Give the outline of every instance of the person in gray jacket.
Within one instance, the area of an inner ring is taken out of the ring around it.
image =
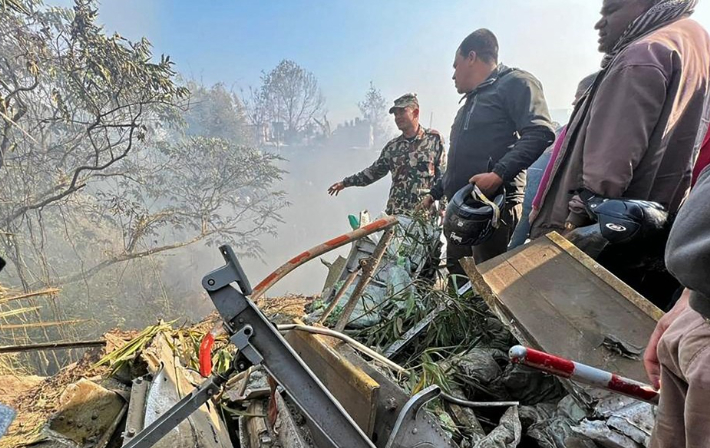
[[[505,186],[507,194],[507,204],[501,215],[503,224],[497,229],[489,240],[473,248],[447,244],[447,264],[450,274],[464,275],[458,261],[461,257],[473,255],[476,263],[480,263],[505,252],[521,212],[526,170],[554,140],[555,135],[541,84],[533,75],[522,70],[508,67],[498,62],[498,42],[494,34],[486,29],[478,29],[463,40],[455,55],[453,79],[458,92],[463,95],[464,104],[459,110],[452,127],[446,173],[421,204],[426,208],[442,197],[452,198],[457,191],[469,183],[476,184],[485,195],[493,196]]]
[[[666,263],[669,270],[686,289],[676,305],[659,322],[645,351],[644,363],[653,386],[660,389],[660,400],[655,428],[650,447],[655,448],[696,448],[707,447],[710,442],[710,331],[710,168],[705,168],[675,220],[668,241],[666,253]]]
[[[690,187],[693,162],[702,143],[707,127],[707,99],[710,92],[710,36],[700,24],[690,19],[698,0],[602,0],[601,20],[595,25],[599,33],[599,51],[604,53],[602,68],[592,87],[577,105],[567,128],[567,134],[551,172],[550,180],[542,191],[539,212],[532,223],[531,238],[537,238],[551,231],[566,232],[592,224],[593,220],[586,210],[591,198],[637,199],[658,202],[673,216],[678,210]],[[662,262],[650,265],[639,259],[638,254],[624,248],[610,246],[597,261],[627,284],[663,308],[675,289],[672,277],[662,270]],[[657,259],[662,260],[664,242],[660,241]]]
[[[591,196],[648,200],[660,203],[672,214],[677,211],[690,186],[692,162],[708,126],[703,123],[707,107],[706,98],[710,90],[710,37],[702,26],[689,18],[698,0],[603,0],[602,17],[595,27],[599,30],[599,51],[604,53],[602,68],[592,87],[576,106],[568,127],[567,135],[542,198],[540,212],[533,223],[532,236],[537,237],[553,230],[562,231],[593,224],[585,210],[585,204]]]

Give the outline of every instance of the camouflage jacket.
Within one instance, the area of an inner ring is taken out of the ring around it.
[[[343,180],[345,187],[358,186],[366,186],[384,177],[389,171],[392,175],[392,184],[386,210],[387,214],[410,214],[423,197],[442,176],[445,169],[445,159],[444,142],[438,131],[431,129],[426,129],[420,126],[418,132],[412,142],[401,135],[386,144],[379,157],[371,166],[360,172]]]

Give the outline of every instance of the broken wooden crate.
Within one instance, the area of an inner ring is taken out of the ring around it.
[[[462,259],[462,264],[480,295],[485,299],[492,311],[502,319],[521,343],[530,347],[609,371],[643,382],[647,381],[642,360],[642,351],[655,327],[657,321],[664,313],[557,233],[551,233],[517,249],[476,266],[472,259]],[[565,386],[581,401],[590,405],[601,399],[609,397],[609,393],[565,381]]]

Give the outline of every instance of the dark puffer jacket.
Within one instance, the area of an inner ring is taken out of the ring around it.
[[[524,71],[500,64],[484,83],[465,96],[465,103],[459,110],[451,130],[450,149],[448,155],[447,170],[442,180],[432,190],[432,195],[436,200],[444,196],[450,198],[475,175],[492,171],[499,175],[507,185],[509,200],[517,203],[522,202],[525,182],[525,170],[534,163],[555,138],[555,134],[541,85],[535,77]]]

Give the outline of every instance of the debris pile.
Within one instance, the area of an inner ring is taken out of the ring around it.
[[[4,403],[15,409],[18,413],[4,438],[0,438],[0,448],[10,448],[28,446],[55,439],[53,427],[64,431],[67,422],[75,420],[62,417],[62,411],[73,406],[73,399],[77,397],[76,391],[96,390],[107,391],[111,389],[125,391],[125,387],[111,377],[111,370],[107,365],[97,366],[102,354],[110,354],[122,347],[135,336],[136,332],[124,332],[114,331],[105,335],[106,345],[104,349],[94,349],[87,351],[81,360],[66,367],[57,374],[46,378],[31,376],[15,376],[14,382],[9,375],[7,380],[21,388],[9,399],[4,398]],[[79,386],[79,382],[83,382],[84,386]]]
[[[652,405],[624,398],[585,395],[587,390],[509,361],[508,350],[514,345],[534,341],[538,328],[501,311],[507,299],[502,291],[499,298],[480,280],[457,290],[425,272],[429,261],[421,249],[422,243],[430,252],[439,236],[409,224],[384,246],[382,261],[373,268],[371,283],[359,288],[351,278],[363,274],[362,263],[377,253],[378,239],[358,241],[348,257],[328,264],[330,271],[322,297],[290,296],[257,300],[257,305],[282,332],[290,344],[369,437],[388,436],[397,414],[410,397],[436,386],[444,393],[428,405],[438,428],[436,437],[463,448],[510,448],[518,446],[550,448],[647,447],[654,418]],[[51,377],[17,376],[5,379],[0,389],[7,404],[19,412],[7,435],[0,439],[0,448],[32,446],[82,448],[119,447],[202,382],[199,372],[199,343],[219,319],[215,313],[197,325],[178,328],[164,321],[138,332],[112,332],[104,335],[105,347],[88,350],[81,359]],[[221,448],[285,445],[303,447],[318,446],[318,434],[310,433],[307,420],[297,411],[289,391],[276,386],[262,368],[252,367],[232,377],[218,398],[203,406],[155,446]],[[610,333],[599,340],[600,350],[608,350],[607,359],[617,356],[629,364],[640,361],[617,347],[635,347],[618,333]],[[222,334],[216,342],[211,361],[215,372],[226,372],[237,353]],[[343,333],[367,347],[325,336],[303,333],[301,318],[315,325],[345,326]],[[348,315],[347,302],[359,302],[353,313]],[[327,308],[333,313],[323,320]]]
[[[16,411],[16,415],[5,436],[0,438],[0,448],[18,448],[27,446],[99,448],[121,446],[122,436],[137,432],[135,428],[125,428],[134,384],[145,379],[152,384],[171,383],[167,389],[154,388],[149,391],[147,406],[140,424],[147,424],[200,382],[198,352],[201,339],[213,325],[217,317],[215,313],[199,323],[191,326],[175,327],[175,322],[162,322],[141,331],[112,331],[103,335],[104,346],[86,351],[80,360],[67,366],[55,375],[44,377],[14,373],[0,375],[0,395],[3,403]],[[293,295],[264,301],[259,305],[275,321],[290,322],[304,314],[304,309],[313,299],[308,297]],[[225,371],[234,356],[234,349],[226,344],[226,338],[216,340],[212,361],[215,371]],[[212,425],[221,428],[223,416],[211,409],[208,413]],[[172,441],[163,446],[208,446],[196,441]],[[230,447],[228,435],[222,442],[222,446]],[[221,429],[217,433],[227,434]]]

